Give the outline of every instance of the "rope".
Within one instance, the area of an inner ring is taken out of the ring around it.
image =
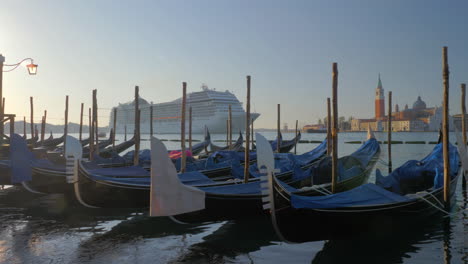
[[[446,214],[448,216],[452,216],[453,214],[454,213],[450,213],[443,209],[439,207],[435,204],[430,201],[422,196],[423,195],[425,195],[422,193],[415,193],[414,195],[421,199],[422,200],[426,202],[430,205],[442,212]],[[428,194],[432,197],[442,206],[444,205],[434,196],[430,193],[426,192],[426,194]]]

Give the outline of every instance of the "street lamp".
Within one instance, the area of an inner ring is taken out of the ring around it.
[[[26,58],[15,64],[4,64],[5,60],[5,57],[0,54],[0,143],[3,143],[4,131],[4,122],[6,121],[4,112],[3,99],[3,72],[10,72],[14,70],[20,66],[24,62],[30,61],[28,65],[26,65],[28,72],[31,75],[36,75],[38,65],[34,63],[33,59],[31,58]],[[11,67],[10,69],[4,70],[4,66],[7,67]],[[10,122],[14,123],[14,116],[12,121],[10,118]]]

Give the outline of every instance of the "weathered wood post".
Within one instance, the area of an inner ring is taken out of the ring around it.
[[[64,156],[66,152],[66,150],[67,144],[66,146],[67,140],[66,140],[68,133],[68,112],[69,98],[67,94],[66,98],[65,107],[65,118],[64,131],[64,135],[65,139],[63,145],[64,145],[63,150]]]
[[[135,146],[134,159],[134,164],[136,167],[139,163],[139,156],[140,144],[139,125],[138,114],[139,116],[139,86],[135,86],[135,102],[134,100],[135,108],[134,127]]]
[[[12,138],[12,137],[15,132],[15,117],[16,116],[12,115],[10,117],[10,138]],[[4,103],[3,106],[5,105]]]
[[[84,103],[81,103],[80,119],[79,135],[79,139],[81,143],[82,138],[82,134],[83,122],[83,115],[84,107]]]
[[[181,149],[182,153],[181,160],[181,168],[180,172],[184,173],[186,169],[186,155],[185,136],[185,127],[186,101],[186,86],[187,86],[186,82],[183,82],[183,92],[181,110]]]
[[[337,156],[338,148],[338,130],[337,132],[338,126],[338,96],[337,92],[338,84],[338,74],[337,63],[333,63],[332,70],[333,71],[332,76],[332,98],[333,112],[332,135],[332,193],[336,193],[336,187],[338,179],[338,160]]]
[[[41,123],[41,134],[40,141],[43,142],[45,138],[45,123],[46,115],[47,111],[45,109],[44,111],[44,115],[42,116]]]
[[[232,140],[232,107],[233,106],[229,105],[228,110],[228,142],[229,150],[231,150]]]
[[[462,125],[463,141],[465,149],[466,149],[467,142],[466,127],[466,104],[465,106],[466,100],[466,85],[467,84],[463,83],[461,85],[461,98],[462,118]],[[466,188],[466,177],[464,173],[463,172],[463,176],[462,187]]]
[[[190,105],[189,110],[189,150],[191,154],[192,152],[192,108]]]
[[[92,109],[90,106],[89,111],[88,117],[89,119],[89,159],[92,160],[93,160],[94,150],[94,126],[92,114]],[[94,103],[94,100],[93,101]]]
[[[99,149],[99,133],[98,118],[98,114],[97,95],[97,89],[94,89],[93,92],[93,127],[95,143],[94,148],[94,152],[97,154],[99,154],[100,150]]]
[[[250,152],[250,132],[249,127],[251,118],[250,117],[250,96],[251,76],[247,76],[247,88],[246,109],[246,118],[245,131],[246,135],[245,154],[244,175],[244,183],[247,183],[249,178]]]
[[[114,108],[113,115],[113,129],[112,142],[113,148],[115,148],[116,134],[117,129],[116,125],[117,119],[117,108]]]
[[[467,144],[466,125],[466,85],[467,84],[463,83],[461,85],[461,101],[462,119],[462,132],[463,140],[465,147],[465,149]]]
[[[255,120],[251,119],[251,150],[255,149],[254,148],[254,121]]]
[[[298,120],[296,120],[295,127],[295,141],[294,154],[297,154],[297,145],[298,141],[297,143],[298,129]]]
[[[444,171],[444,200],[446,208],[450,208],[450,173],[449,150],[449,126],[448,122],[449,114],[449,70],[447,54],[447,47],[443,47],[443,54],[442,58],[443,62],[443,118],[443,149]]]
[[[277,153],[280,153],[281,137],[280,138],[281,133],[280,128],[280,104],[277,104],[277,149]]]
[[[31,109],[30,114],[31,112],[30,121],[31,137],[32,138],[34,138],[34,129],[33,112],[33,97],[30,97],[30,111]]]
[[[330,156],[331,156],[332,152],[332,146],[331,129],[331,121],[332,123],[331,116],[331,103],[330,98],[327,98],[327,155]]]
[[[128,126],[124,125],[124,141],[127,141],[127,127]]]
[[[27,135],[26,132],[26,116],[24,116],[23,123],[23,136],[26,140]]]
[[[392,171],[392,163],[391,148],[392,136],[391,138],[392,132],[392,93],[393,92],[389,91],[388,96],[388,120],[387,127],[388,139],[387,143],[388,151],[388,172],[391,173]]]

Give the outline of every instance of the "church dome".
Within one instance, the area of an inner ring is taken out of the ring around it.
[[[419,95],[416,101],[415,101],[413,105],[413,109],[416,110],[426,109],[426,103],[423,101],[422,101],[420,96]]]

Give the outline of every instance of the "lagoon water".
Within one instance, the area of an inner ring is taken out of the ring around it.
[[[120,210],[90,209],[68,204],[62,195],[32,195],[17,187],[7,187],[0,191],[0,263],[190,263],[422,263],[468,263],[467,250],[468,227],[466,190],[462,190],[462,183],[460,179],[457,191],[457,202],[452,217],[443,219],[429,219],[418,228],[410,231],[395,232],[390,236],[383,237],[367,234],[341,241],[322,241],[299,244],[288,244],[278,240],[268,219],[254,219],[246,221],[234,221],[195,225],[179,225],[166,218],[148,218],[146,210]],[[409,159],[420,159],[430,152],[434,146],[430,144],[394,144],[392,148],[393,167],[399,166]],[[348,141],[364,141],[366,133],[339,133],[339,156],[351,154],[360,144],[344,144]],[[437,133],[401,133],[392,134],[392,140],[411,141],[437,141]],[[375,166],[386,173],[387,145],[381,144],[380,161]],[[302,140],[323,140],[326,134],[303,134]],[[301,153],[314,148],[317,144],[298,144],[297,152]],[[164,141],[168,149],[179,149],[180,142]],[[149,148],[148,135],[143,135],[142,148]],[[161,139],[177,139],[178,135],[155,135]],[[376,133],[377,140],[386,141],[386,133]],[[265,137],[275,139],[275,132],[264,132]],[[293,139],[294,133],[283,133],[284,139]],[[212,140],[225,139],[225,135],[212,135]],[[369,180],[373,182],[375,178],[375,168]],[[202,139],[203,135],[194,135],[194,139]],[[451,142],[455,142],[455,137],[451,134]],[[118,135],[118,139],[123,140],[123,135]],[[224,142],[214,142],[223,146]]]

